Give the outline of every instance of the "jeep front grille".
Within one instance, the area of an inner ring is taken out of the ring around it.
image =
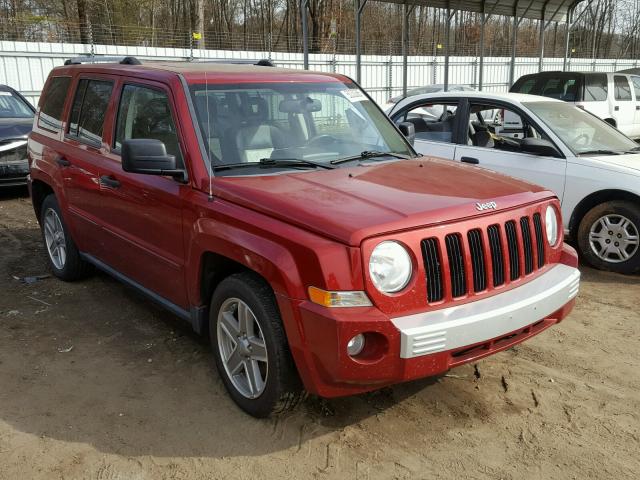
[[[421,245],[425,270],[428,302],[432,303],[447,299],[455,299],[505,284],[507,279],[513,282],[545,266],[545,247],[540,214],[535,212],[532,217],[524,216],[516,220],[509,220],[502,224],[494,224],[485,229],[474,228],[464,232],[447,233],[444,238],[432,237],[422,240]]]

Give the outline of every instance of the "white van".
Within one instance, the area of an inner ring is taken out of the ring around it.
[[[542,72],[521,76],[511,88],[510,92],[538,95],[562,100],[573,103],[577,106],[590,112],[613,125],[630,138],[640,139],[640,76],[621,72],[610,73],[594,72]]]

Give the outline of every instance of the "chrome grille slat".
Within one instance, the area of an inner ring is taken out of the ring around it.
[[[534,227],[536,239],[537,251],[538,269],[543,267],[545,263],[545,257],[544,238],[542,230],[541,219],[540,213],[535,213],[533,216]]]
[[[529,274],[533,272],[534,267],[533,256],[533,249],[530,226],[529,217],[525,216],[520,218],[520,225],[522,237],[524,256],[525,274]]]
[[[474,291],[479,292],[486,289],[486,274],[485,257],[483,248],[482,235],[481,230],[477,229],[473,229],[468,232],[468,239],[473,269],[473,277]]]
[[[493,282],[494,286],[498,286],[503,285],[505,281],[504,262],[504,256],[500,232],[500,227],[496,225],[489,226],[487,231],[489,239],[489,243],[491,252],[493,272]]]
[[[446,235],[445,240],[449,264],[450,275],[451,281],[452,297],[462,297],[466,292],[466,275],[462,250],[461,239],[458,233]]]
[[[515,221],[506,221],[505,228],[508,244],[509,263],[510,269],[510,278],[512,282],[520,277],[520,268],[518,246]]]
[[[427,289],[427,298],[429,302],[434,302],[442,300],[443,296],[442,273],[442,269],[438,241],[436,238],[429,238],[422,241],[423,260],[425,265]]]

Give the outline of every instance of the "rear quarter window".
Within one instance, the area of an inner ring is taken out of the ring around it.
[[[585,76],[584,101],[606,101],[608,96],[608,83],[606,74],[590,74]]]
[[[48,83],[45,89],[38,119],[38,126],[47,130],[58,132],[61,130],[63,109],[71,81],[71,77],[52,77]]]

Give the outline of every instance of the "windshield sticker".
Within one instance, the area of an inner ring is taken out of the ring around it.
[[[364,101],[368,99],[367,98],[365,94],[361,91],[357,89],[345,89],[347,90],[342,90],[341,92],[349,101],[354,102]]]
[[[0,96],[10,96],[12,95],[11,92],[7,91],[0,91]]]

